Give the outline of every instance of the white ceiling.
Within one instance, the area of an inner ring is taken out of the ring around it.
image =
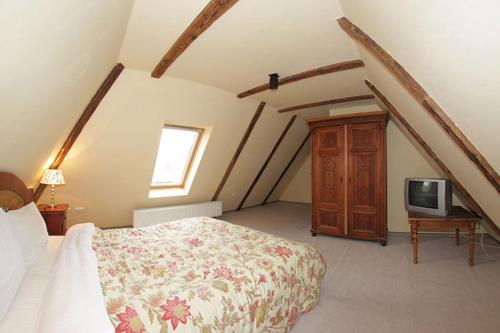
[[[282,77],[330,64],[348,60],[359,59],[359,55],[353,43],[339,27],[335,19],[344,15],[337,0],[316,0],[312,1],[296,0],[248,0],[238,2],[195,41],[176,61],[167,71],[166,75],[203,83],[237,93],[266,82],[270,73],[278,72]],[[136,0],[121,50],[120,60],[126,67],[151,72],[161,58],[206,4],[209,0],[185,0],[181,2],[170,0]],[[283,86],[277,91],[267,91],[250,97],[277,107],[282,107],[366,93],[367,89],[363,83],[366,69],[362,68],[313,78]],[[321,109],[327,111],[328,105]]]

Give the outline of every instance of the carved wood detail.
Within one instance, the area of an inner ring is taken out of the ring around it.
[[[347,123],[362,123],[372,121],[380,121],[380,125],[384,127],[386,126],[388,118],[388,113],[385,111],[380,111],[378,112],[371,112],[352,114],[343,115],[335,116],[325,116],[316,118],[308,119],[307,122],[310,128],[323,127],[333,125],[343,125]]]
[[[372,213],[354,213],[352,217],[352,221],[350,226],[351,234],[368,235],[377,235],[378,231],[378,225],[377,218],[376,214]]]
[[[382,186],[383,179],[385,171],[382,170],[383,154],[381,150],[383,146],[382,132],[378,123],[374,122],[353,124],[347,125],[348,131],[348,165],[347,165],[349,181],[348,182],[348,215],[347,219],[348,231],[349,235],[362,237],[368,235],[376,235],[381,233],[381,223],[383,207],[381,197],[384,197]]]
[[[342,166],[338,165],[339,160],[337,155],[320,155],[318,159],[319,159],[319,182],[323,185],[319,188],[318,195],[318,202],[323,203],[331,203],[338,202],[339,198],[338,190],[339,184],[337,175],[340,173]]]
[[[331,230],[336,234],[342,235],[344,231],[344,225],[340,215],[338,211],[319,208],[317,212],[317,217],[318,225],[322,228],[326,229],[327,228]]]
[[[312,157],[312,176],[313,218],[312,233],[318,232],[336,235],[344,235],[344,201],[345,199],[343,186],[344,152],[344,126],[331,126],[318,128],[313,131],[313,137],[311,153]]]
[[[313,214],[312,233],[322,233],[344,237],[368,240],[375,240],[385,244],[387,235],[386,210],[386,142],[385,131],[387,120],[387,112],[374,112],[313,119],[308,122],[313,132],[312,154],[313,186]],[[343,181],[347,176],[347,184]]]

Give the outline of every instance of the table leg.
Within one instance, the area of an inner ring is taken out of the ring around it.
[[[475,222],[471,222],[469,226],[469,263],[470,265],[474,265],[474,261],[475,243]]]
[[[418,263],[418,230],[417,225],[416,223],[412,223],[411,226],[411,237],[413,248],[413,263],[416,264]]]
[[[459,245],[460,241],[459,239],[460,235],[460,229],[458,228],[457,227],[455,231],[457,232],[455,233],[456,239],[456,245]]]

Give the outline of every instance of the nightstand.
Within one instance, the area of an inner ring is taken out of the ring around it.
[[[69,206],[70,205],[64,204],[57,204],[53,209],[50,205],[42,204],[37,206],[39,210],[46,223],[49,235],[64,235],[66,231],[66,212]]]

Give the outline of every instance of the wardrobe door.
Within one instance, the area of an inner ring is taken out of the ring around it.
[[[344,189],[343,182],[345,166],[344,163],[344,126],[331,126],[325,127],[315,128],[313,142],[313,206],[313,223],[312,232],[318,232],[336,235],[344,235]]]
[[[384,233],[382,219],[382,212],[384,205],[382,198],[383,176],[383,157],[385,153],[382,143],[382,128],[380,122],[371,122],[373,123],[350,124],[347,127],[348,134],[347,137],[348,160],[347,171],[348,175],[347,206],[347,223],[348,233],[351,237],[363,239],[373,239],[380,238]]]

